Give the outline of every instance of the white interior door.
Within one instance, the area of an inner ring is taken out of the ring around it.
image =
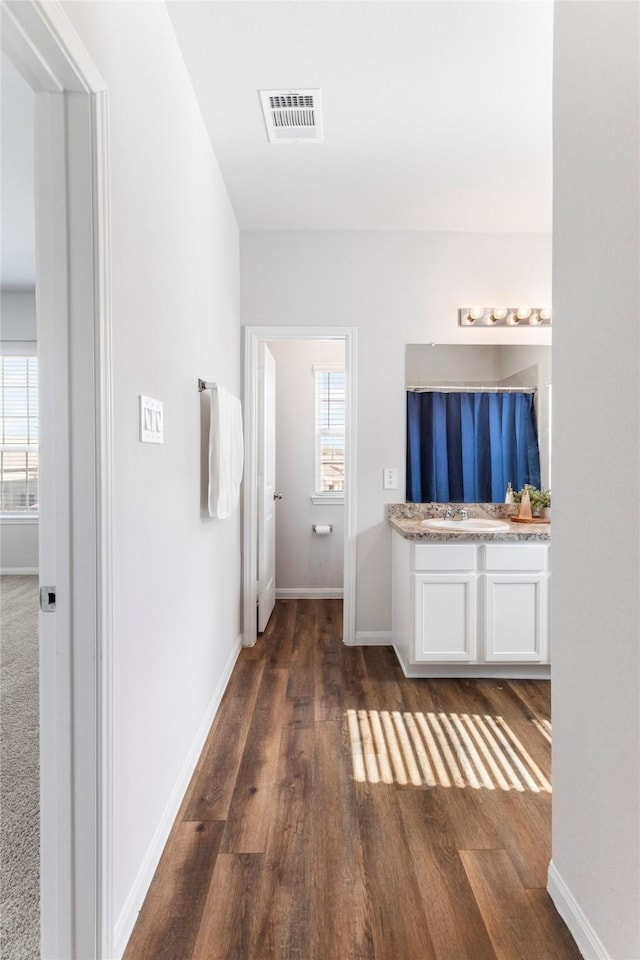
[[[259,526],[258,448],[261,431],[259,369],[260,344],[268,341],[315,340],[326,338],[345,340],[345,512],[343,633],[344,643],[349,645],[356,642],[355,617],[356,577],[356,524],[357,480],[355,468],[356,458],[357,330],[353,327],[288,327],[247,326],[244,333],[245,341],[244,371],[245,375],[245,460],[243,558],[243,643],[250,648],[256,643],[258,619],[256,613],[258,598],[258,560],[259,536],[255,534]]]
[[[258,601],[258,632],[264,632],[275,604],[275,509],[277,493],[275,489],[276,397],[276,374],[275,359],[265,343],[261,341],[259,353],[259,380],[258,403],[259,436],[258,451]]]

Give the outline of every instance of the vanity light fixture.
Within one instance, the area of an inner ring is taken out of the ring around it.
[[[475,307],[459,308],[458,312],[459,326],[550,326],[552,322],[552,316],[550,308],[524,306],[516,307]]]
[[[465,325],[472,325],[481,320],[484,314],[484,308],[476,306],[465,310],[465,315],[463,319]]]

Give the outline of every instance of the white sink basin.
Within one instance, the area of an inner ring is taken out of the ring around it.
[[[508,523],[504,521],[478,518],[472,518],[465,520],[440,519],[428,519],[421,521],[421,526],[432,529],[460,533],[492,533],[509,530],[510,528]]]

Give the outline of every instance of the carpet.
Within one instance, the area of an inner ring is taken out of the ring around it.
[[[3,960],[36,960],[40,955],[39,879],[39,676],[38,625],[38,578],[34,576],[1,576],[0,581],[0,917],[0,955]]]

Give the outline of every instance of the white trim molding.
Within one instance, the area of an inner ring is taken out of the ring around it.
[[[244,331],[244,433],[245,449],[243,517],[243,641],[246,646],[253,646],[257,638],[256,610],[257,606],[257,431],[258,414],[257,399],[259,344],[270,341],[323,340],[343,340],[345,345],[345,452],[343,638],[345,644],[353,644],[355,640],[356,574],[356,476],[357,370],[356,349],[357,331],[355,327],[297,327],[245,326]]]
[[[551,860],[548,870],[547,891],[559,914],[566,924],[585,960],[612,960],[571,891]]]
[[[39,571],[37,567],[33,568],[29,567],[18,567],[14,568],[0,568],[0,575],[4,576],[17,575],[38,575]]]
[[[228,658],[211,700],[206,710],[170,795],[136,877],[115,925],[112,951],[103,958],[122,957],[169,836],[170,832],[203,749],[242,646],[242,637],[238,636]]]
[[[8,514],[0,516],[0,526],[21,525],[37,525],[39,522],[39,518],[38,514],[25,514],[23,515],[18,514],[8,515]]]
[[[355,635],[355,645],[366,646],[391,646],[393,643],[391,631],[358,631]]]
[[[301,587],[297,588],[276,588],[276,599],[342,599],[344,595],[344,588],[336,587],[316,588]]]

